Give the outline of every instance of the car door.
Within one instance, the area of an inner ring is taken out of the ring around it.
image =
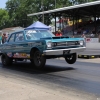
[[[16,33],[15,38],[15,45],[16,45],[15,49],[15,53],[26,53],[26,49],[28,44],[27,43],[25,40],[24,32],[23,31],[21,32]]]
[[[6,43],[3,44],[3,52],[10,53],[12,53],[13,52],[15,47],[14,42],[15,34],[11,34],[11,35]]]

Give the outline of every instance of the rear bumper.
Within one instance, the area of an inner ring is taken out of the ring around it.
[[[61,49],[51,50],[47,50],[43,51],[43,54],[46,55],[63,55],[64,51],[68,51],[68,54],[75,53],[82,52],[87,48],[85,47],[81,47],[77,48],[73,48]]]

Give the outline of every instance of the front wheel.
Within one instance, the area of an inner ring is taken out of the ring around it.
[[[77,58],[77,54],[75,53],[68,55],[65,56],[65,61],[69,64],[74,64],[76,62]]]
[[[42,56],[41,52],[38,50],[37,49],[34,53],[34,54],[31,60],[30,58],[30,60],[34,65],[36,68],[43,68],[45,65],[46,61],[46,57]]]
[[[2,54],[1,59],[2,65],[4,66],[8,66],[12,65],[13,59],[9,57],[5,54]]]

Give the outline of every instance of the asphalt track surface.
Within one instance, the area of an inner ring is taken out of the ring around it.
[[[76,63],[71,65],[67,64],[64,59],[48,59],[45,68],[41,70],[38,70],[34,68],[33,67],[30,63],[31,62],[27,62],[21,63],[23,62],[15,63],[10,67],[2,67],[1,62],[0,65],[0,75],[3,75],[7,77],[11,77],[17,79],[23,80],[28,82],[32,84],[35,82],[35,83],[48,88],[58,91],[66,93],[69,92],[73,92],[77,95],[79,95],[83,97],[84,99],[87,98],[87,100],[97,100],[97,98],[100,98],[100,62],[99,64],[100,59],[96,59],[98,60],[98,63],[85,61],[82,59],[78,59]]]

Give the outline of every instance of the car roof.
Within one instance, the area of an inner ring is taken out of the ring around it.
[[[20,30],[18,30],[11,33],[12,34],[13,34],[24,31],[24,29]]]

